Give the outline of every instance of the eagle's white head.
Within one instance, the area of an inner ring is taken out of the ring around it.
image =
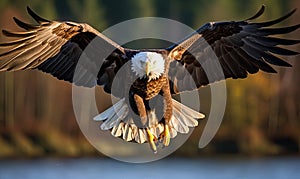
[[[148,77],[149,81],[154,80],[160,77],[164,72],[164,64],[165,62],[163,57],[161,54],[153,52],[140,52],[133,56],[131,60],[132,62],[131,67],[132,71],[136,73],[137,76],[142,79]]]

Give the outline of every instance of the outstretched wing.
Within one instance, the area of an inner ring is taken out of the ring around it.
[[[265,28],[278,23],[284,20],[293,14],[295,10],[280,18],[268,22],[254,23],[250,21],[259,17],[264,11],[264,5],[259,12],[252,17],[242,21],[221,22],[213,23],[207,23],[181,42],[167,48],[170,57],[177,60],[171,62],[169,71],[170,83],[172,93],[178,93],[187,90],[193,90],[202,86],[227,78],[246,78],[248,73],[253,74],[260,70],[271,73],[277,72],[269,65],[284,66],[292,66],[276,55],[296,55],[299,53],[277,46],[280,45],[293,45],[299,43],[300,40],[293,40],[274,37],[270,37],[270,35],[283,34],[289,33],[299,28],[300,24],[288,27],[274,28]]]
[[[5,36],[14,38],[14,40],[0,44],[0,71],[11,71],[29,69],[38,69],[51,74],[59,79],[71,82],[81,86],[92,87],[97,84],[104,85],[105,91],[110,92],[110,87],[116,72],[126,61],[124,49],[114,42],[87,24],[82,24],[71,22],[60,22],[47,20],[40,17],[29,8],[27,8],[28,13],[35,19],[38,25],[34,25],[25,23],[16,18],[13,19],[17,25],[26,30],[21,32],[12,32],[5,30],[2,31]],[[74,82],[74,78],[75,70],[78,75]],[[90,49],[86,50],[87,46]],[[81,61],[78,59],[84,59]],[[101,64],[101,69],[99,70]]]

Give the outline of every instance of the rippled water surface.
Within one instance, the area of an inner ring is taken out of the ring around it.
[[[41,178],[46,179],[59,178],[68,179],[95,178],[99,179],[106,178],[128,178],[132,179],[149,178],[163,178],[167,179],[180,178],[206,178],[223,178],[239,179],[246,178],[270,178],[274,179],[291,178],[300,179],[300,157],[289,157],[287,158],[248,159],[213,158],[215,159],[166,159],[155,162],[143,164],[132,164],[120,162],[114,160],[98,158],[92,159],[47,159],[25,160],[0,160],[0,179],[12,179]]]

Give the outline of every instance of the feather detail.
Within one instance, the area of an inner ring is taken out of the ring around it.
[[[172,99],[173,108],[176,110],[180,110],[179,111],[187,116],[189,116],[196,119],[201,119],[205,118],[205,115],[190,108],[186,106],[174,99]],[[195,125],[190,126],[188,127],[193,127],[198,125],[198,121]],[[193,121],[195,121],[194,119]]]
[[[138,129],[137,133],[135,137],[135,141],[138,143],[145,143],[147,141],[147,137],[145,129]]]
[[[111,107],[107,109],[103,112],[93,118],[96,121],[103,121],[103,122],[100,127],[101,130],[111,130],[111,134],[115,137],[119,137],[126,141],[133,141],[133,140],[138,143],[143,143],[147,142],[147,137],[146,132],[144,128],[140,128],[134,124],[133,120],[132,118],[128,118],[128,113],[129,109],[128,106],[125,101],[125,97]],[[148,116],[150,129],[157,138],[162,133],[164,128],[162,124],[158,124],[157,119],[155,113],[155,111],[149,111]]]
[[[171,138],[174,138],[177,134],[177,132],[182,133],[188,133],[189,131],[189,127],[194,127],[198,125],[198,123],[197,119],[201,119],[205,117],[205,115],[194,110],[184,105],[173,99],[172,98],[173,109],[173,113],[172,117],[170,121],[170,128],[171,126],[170,132]]]
[[[107,109],[103,112],[93,118],[96,121],[102,121],[107,119],[115,114],[115,111],[119,111],[117,110],[122,109],[120,108],[124,105],[128,106],[125,103],[125,98],[123,98],[111,107]]]
[[[116,137],[121,137],[122,135],[122,128],[124,124],[125,123],[121,123],[118,125],[114,126],[111,132],[112,135]]]
[[[145,128],[140,128],[134,124],[133,119],[128,117],[128,106],[123,98],[111,107],[106,110],[100,114],[94,117],[94,121],[105,121],[100,125],[101,130],[111,130],[111,134],[116,137],[119,137],[126,141],[134,141],[138,143],[144,143],[148,141]],[[176,137],[179,132],[185,134],[189,132],[189,127],[194,127],[198,125],[197,119],[201,119],[205,117],[203,114],[196,111],[188,107],[173,99],[172,98],[173,109],[173,113],[169,124],[170,128],[170,137],[172,138]],[[148,125],[151,132],[157,139],[159,139],[164,130],[164,124],[158,121],[154,110],[152,110],[147,112],[148,120]]]

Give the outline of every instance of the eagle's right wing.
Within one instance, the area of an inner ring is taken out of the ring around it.
[[[0,71],[12,71],[28,69],[37,69],[50,74],[59,79],[74,83],[80,86],[92,87],[98,84],[104,86],[104,90],[110,93],[112,82],[117,71],[126,61],[125,51],[122,47],[111,40],[87,24],[83,24],[71,22],[66,22],[50,21],[40,17],[29,8],[27,8],[28,13],[38,22],[38,26],[25,23],[16,18],[13,19],[17,25],[26,30],[21,32],[13,32],[5,30],[2,31],[5,36],[14,38],[14,40],[0,44]],[[74,77],[75,70],[78,75]],[[83,59],[80,63],[78,59]]]
[[[269,28],[269,26],[279,23],[292,15],[296,11],[294,10],[282,17],[271,21],[257,23],[251,22],[264,12],[264,5],[259,12],[252,17],[242,21],[213,22],[205,24],[194,33],[177,44],[175,44],[167,49],[171,58],[176,59],[170,65],[169,71],[170,83],[172,93],[179,93],[183,91],[196,89],[200,87],[223,79],[230,78],[236,79],[239,78],[246,78],[248,74],[256,73],[260,70],[271,73],[277,72],[269,64],[280,66],[292,66],[276,55],[296,55],[300,53],[283,48],[277,45],[291,45],[298,44],[300,40],[286,39],[271,36],[273,35],[289,33],[299,28],[300,24],[287,27],[279,27]]]

